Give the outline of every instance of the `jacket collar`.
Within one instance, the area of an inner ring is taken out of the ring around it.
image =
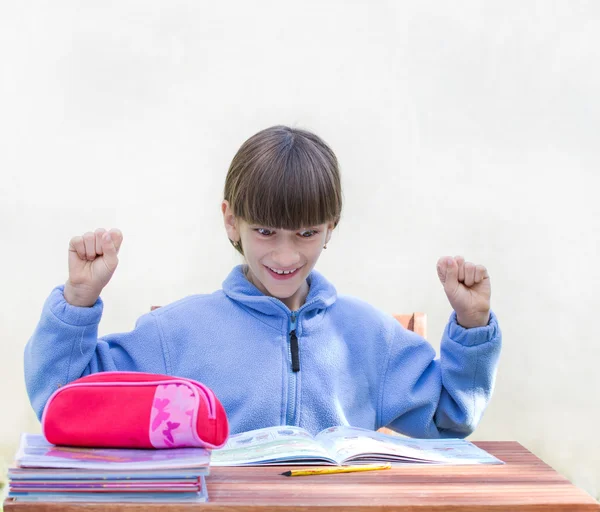
[[[247,280],[243,272],[244,265],[237,265],[230,273],[223,283],[223,291],[230,298],[264,318],[260,318],[274,327],[280,326],[283,320],[287,323],[291,314],[290,309],[281,301],[274,297],[267,296]],[[326,278],[314,269],[308,276],[309,290],[305,303],[299,308],[298,313],[300,335],[302,329],[306,330],[320,320],[326,309],[336,301],[337,293],[335,288]]]

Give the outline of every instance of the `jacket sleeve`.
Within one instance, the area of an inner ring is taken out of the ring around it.
[[[64,285],[54,289],[46,301],[38,324],[24,351],[24,365],[26,386],[30,401],[37,415],[41,419],[44,406],[51,394],[60,387],[82,376],[97,372],[121,370],[166,373],[165,361],[160,333],[155,315],[147,314],[141,317],[132,331],[98,338],[98,325],[102,316],[103,304],[101,298],[91,307],[78,307],[68,304],[64,298],[63,291]]]
[[[434,359],[435,351],[422,337],[399,326],[394,326],[387,367],[382,383],[380,424],[406,435],[423,438],[457,437],[462,438],[472,433],[479,422],[490,399],[494,386],[501,345],[501,334],[496,317],[492,311],[488,326],[466,329],[459,325],[453,312],[443,334],[440,359]]]

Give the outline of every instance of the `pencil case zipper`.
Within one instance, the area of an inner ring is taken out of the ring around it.
[[[193,382],[190,380],[173,378],[175,379],[167,379],[152,381],[135,381],[89,382],[82,382],[75,384],[71,383],[64,386],[55,391],[50,397],[44,410],[43,416],[41,421],[43,426],[46,413],[52,400],[59,394],[69,389],[91,386],[96,387],[103,387],[124,385],[129,386],[133,385],[138,386],[153,386],[167,384],[174,384],[178,383],[183,384],[192,389],[195,396],[202,396],[209,412],[208,419],[216,419],[216,408],[212,392],[200,383]],[[125,372],[100,372],[104,375],[117,374],[124,376]],[[194,417],[194,425],[198,418]],[[198,389],[202,393],[197,393]],[[195,415],[197,416],[197,410]],[[130,373],[135,374],[135,372]]]

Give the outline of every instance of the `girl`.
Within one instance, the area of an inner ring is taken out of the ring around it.
[[[314,433],[334,425],[349,425],[372,429],[386,426],[406,435],[418,437],[463,437],[474,431],[492,392],[501,342],[497,321],[490,309],[490,281],[484,267],[446,256],[438,261],[438,274],[454,311],[444,332],[439,361],[432,347],[418,335],[405,329],[392,317],[353,297],[338,297],[334,286],[313,269],[341,216],[342,200],[338,163],[331,149],[318,137],[306,131],[278,126],[259,132],[244,143],[233,160],[226,178],[222,210],[226,232],[233,246],[245,257],[245,264],[235,267],[224,281],[222,289],[210,294],[190,296],[140,317],[133,331],[97,338],[103,305],[99,295],[116,270],[122,238],[120,231],[99,229],[71,239],[69,250],[69,276],[64,286],[55,288],[45,303],[38,326],[25,348],[25,372],[28,394],[39,418],[52,391],[84,375],[100,371],[123,370],[170,374],[195,379],[211,387],[227,411],[231,433],[278,425],[298,425]]]

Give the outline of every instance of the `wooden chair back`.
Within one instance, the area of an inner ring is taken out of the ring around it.
[[[402,324],[405,328],[418,334],[425,338],[427,337],[426,318],[426,314],[421,312],[416,312],[409,314],[397,314],[393,315],[396,320]]]

